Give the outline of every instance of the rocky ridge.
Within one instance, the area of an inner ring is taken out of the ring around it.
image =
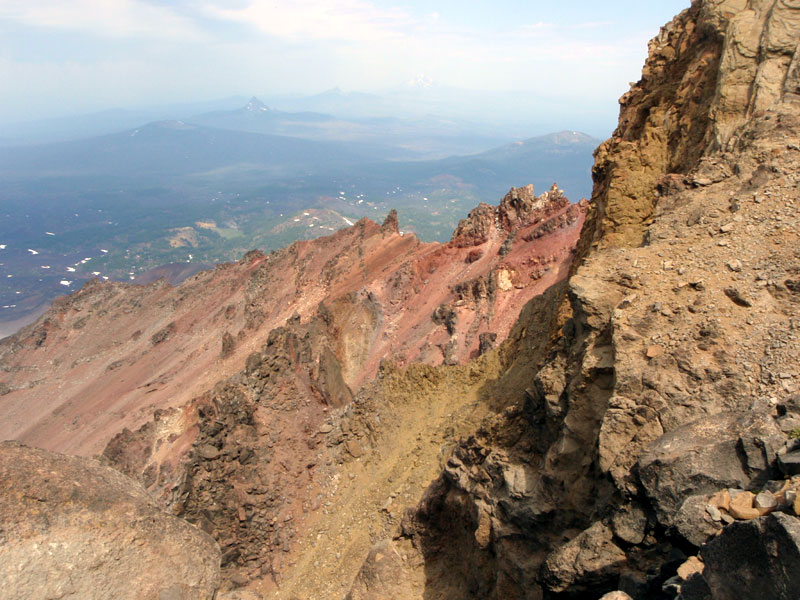
[[[460,225],[450,244],[424,251],[385,278],[374,277],[409,241],[400,236],[392,216],[382,227],[365,222],[333,239],[345,250],[323,266],[308,246],[296,245],[270,258],[254,254],[233,267],[253,276],[231,276],[230,290],[247,288],[245,309],[219,310],[240,325],[212,345],[231,361],[215,382],[195,386],[139,429],[123,430],[104,451],[105,460],[144,483],[163,505],[215,536],[222,548],[224,586],[230,598],[548,598],[663,599],[795,598],[798,585],[800,425],[798,333],[798,170],[800,166],[798,54],[800,7],[795,0],[697,0],[654,39],[642,78],[622,100],[620,126],[596,154],[595,188],[570,278],[527,301],[503,307],[498,290],[515,293],[522,270],[532,282],[545,257],[520,256],[525,245],[579,225],[565,203],[550,214],[529,210],[534,194],[513,190],[498,208],[480,206]],[[418,313],[426,328],[415,338],[387,329],[393,306],[414,307],[415,282],[435,282],[445,263],[461,274]],[[309,301],[275,322],[265,290],[278,290],[286,272]],[[141,332],[154,356],[173,343],[187,325],[177,318]],[[52,314],[14,342],[33,353],[60,334]],[[398,353],[376,343],[375,325],[414,343]],[[15,363],[6,397],[19,394],[32,363]],[[472,326],[499,313],[510,317],[491,350],[493,329]],[[467,271],[486,262],[492,275]],[[309,284],[324,280],[325,294]]]
[[[507,391],[507,409],[488,417],[476,432],[459,443],[420,505],[407,513],[393,541],[381,542],[364,566],[349,595],[352,599],[433,597],[540,598],[600,597],[605,591],[632,598],[793,598],[798,581],[793,567],[777,565],[771,546],[786,548],[780,559],[792,562],[798,542],[798,512],[792,502],[794,465],[800,356],[797,349],[798,189],[800,102],[797,72],[800,7],[795,1],[696,1],[653,40],[642,78],[621,100],[620,127],[596,152],[594,195],[565,297],[536,316],[553,324],[542,362],[527,364],[527,385],[518,373],[501,375],[498,385]],[[735,559],[751,552],[758,558],[751,570]],[[407,582],[422,577],[424,592],[409,593]],[[715,497],[724,492],[734,498],[726,508]]]
[[[183,407],[244,367],[249,355],[260,348],[271,332],[298,314],[303,322],[318,318],[326,319],[331,341],[329,348],[339,364],[344,385],[355,391],[376,375],[380,361],[386,356],[398,363],[461,364],[480,353],[481,339],[502,341],[511,329],[521,305],[566,275],[574,243],[583,221],[583,209],[572,207],[557,187],[536,198],[530,187],[508,193],[520,213],[502,229],[491,223],[482,242],[465,248],[455,241],[448,244],[422,244],[415,236],[399,234],[396,214],[391,214],[382,227],[366,219],[333,235],[308,242],[300,242],[268,255],[253,251],[238,262],[195,275],[176,288],[159,281],[145,286],[92,282],[73,295],[58,300],[38,322],[0,343],[3,409],[0,435],[55,450],[86,454],[100,452],[111,436],[123,427],[136,428],[148,421],[155,410]],[[523,240],[527,233],[558,218],[558,223],[544,236]],[[470,228],[474,214],[461,225]]]
[[[379,510],[389,492],[372,482],[409,459],[413,462],[392,478],[414,503],[439,466],[439,444],[474,427],[487,410],[478,383],[500,368],[492,348],[511,333],[520,306],[566,276],[586,206],[570,204],[557,187],[536,197],[531,186],[511,190],[498,208],[486,207],[495,216],[483,226],[484,237],[469,244],[424,244],[400,233],[394,211],[381,226],[366,220],[325,239],[298,243],[270,255],[252,251],[241,262],[198,274],[174,289],[162,282],[139,286],[94,283],[57,303],[39,322],[3,344],[5,429],[28,442],[85,453],[103,449],[103,461],[142,483],[163,507],[210,534],[221,547],[222,590],[249,588],[271,596],[308,582],[296,563],[311,556],[305,540],[313,531],[330,530],[355,501],[366,510],[350,516],[357,533],[338,538],[339,555],[346,550],[350,576],[335,574],[324,583],[347,586],[372,542],[371,527],[387,531],[398,515]],[[430,403],[435,391],[464,394],[449,403]],[[474,211],[459,228],[474,229],[478,220]],[[451,365],[452,373],[440,374],[425,365]],[[417,436],[411,451],[398,442]],[[328,510],[333,503],[344,505],[343,511]],[[328,561],[325,568],[337,573],[337,565]]]

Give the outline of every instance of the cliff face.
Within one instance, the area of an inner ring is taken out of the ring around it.
[[[664,27],[649,44],[649,55],[639,81],[622,97],[619,124],[612,137],[595,150],[593,214],[580,243],[580,255],[584,256],[591,246],[635,246],[641,243],[663,191],[664,176],[670,174],[686,175],[696,167],[700,157],[735,150],[744,124],[751,119],[762,117],[778,104],[791,103],[798,93],[797,6],[793,1],[764,2],[722,0],[697,2]]]
[[[800,297],[798,293],[800,110],[798,83],[800,3],[784,0],[721,1],[696,1],[653,39],[642,79],[622,98],[619,128],[596,152],[594,193],[565,299],[543,307],[534,318],[554,324],[537,360],[512,362],[494,385],[505,391],[505,409],[487,418],[472,436],[461,440],[418,507],[406,515],[396,540],[376,547],[353,585],[349,598],[585,598],[620,589],[634,598],[791,597],[799,582],[791,573],[760,575],[746,569],[730,583],[740,565],[733,557],[751,553],[767,564],[770,544],[798,545],[798,505],[793,506],[792,457],[798,419]],[[407,589],[416,572],[422,591]]]

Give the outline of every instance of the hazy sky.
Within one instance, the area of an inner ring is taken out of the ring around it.
[[[418,84],[478,90],[518,91],[533,98],[542,95],[557,99],[564,109],[578,112],[598,103],[612,104],[639,75],[646,53],[646,42],[676,13],[689,6],[689,0],[554,1],[526,0],[432,0],[0,0],[0,122],[119,107],[220,98],[233,95],[315,93],[336,86],[346,90],[377,92]]]

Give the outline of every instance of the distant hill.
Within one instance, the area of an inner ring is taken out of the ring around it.
[[[254,96],[246,105],[234,110],[216,111],[189,117],[185,121],[202,126],[263,134],[278,135],[325,141],[335,141],[365,143],[396,148],[402,151],[402,158],[439,158],[450,155],[470,153],[502,143],[509,138],[491,128],[474,122],[433,115],[401,118],[395,117],[356,117],[305,110],[298,112],[289,112],[269,107]],[[331,92],[331,97],[345,97],[350,98],[350,94]],[[335,114],[341,106],[333,102],[329,106]],[[344,108],[345,115],[350,115],[355,108]]]
[[[126,132],[81,140],[38,146],[0,149],[0,177],[98,176],[153,181],[217,172],[221,170],[257,172],[262,177],[280,177],[321,171],[369,161],[393,158],[398,152],[387,147],[351,143],[318,141],[205,127],[180,121],[164,121],[149,124]]]
[[[0,125],[0,146],[12,146],[44,144],[94,137],[120,132],[138,127],[150,122],[181,119],[188,115],[200,112],[230,110],[240,105],[244,98],[234,97],[209,101],[175,104],[134,109],[128,108],[114,108],[90,113],[46,118],[37,120]]]
[[[446,175],[476,187],[481,196],[497,195],[512,184],[533,183],[537,189],[548,188],[554,181],[567,191],[567,195],[574,201],[591,195],[591,178],[592,152],[601,141],[579,132],[565,131],[514,142],[472,155],[450,157],[443,160],[384,164],[377,167],[373,177],[381,176],[390,180],[402,177],[407,180],[412,178],[418,182]]]

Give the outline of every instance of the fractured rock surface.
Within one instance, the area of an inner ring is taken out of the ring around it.
[[[114,598],[140,600],[155,598],[180,600],[213,599],[220,584],[219,547],[208,535],[182,520],[163,512],[141,486],[113,469],[90,459],[61,455],[11,442],[1,442],[0,447],[0,586],[4,598],[17,600],[47,598],[82,599],[103,599]]]
[[[800,241],[800,104],[796,87],[800,5],[786,0],[701,0],[675,18],[652,42],[642,78],[622,99],[619,128],[596,152],[594,193],[564,301],[536,316],[551,322],[549,352],[544,362],[529,365],[527,382],[516,372],[499,378],[509,385],[507,409],[487,418],[473,436],[461,441],[401,533],[423,553],[428,581],[425,597],[458,598],[459,584],[473,591],[472,597],[534,599],[623,592],[636,599],[715,596],[721,576],[707,581],[695,571],[684,581],[676,572],[691,554],[727,537],[727,528],[747,524],[780,507],[782,521],[795,518],[793,488],[770,500],[763,486],[794,469],[795,449],[788,437],[799,431],[792,400],[800,384],[800,299],[796,290]],[[742,578],[738,597],[765,597],[756,578]],[[726,508],[708,502],[723,487],[728,495]],[[798,571],[788,569],[784,588],[794,589]],[[773,531],[761,528],[759,543],[768,548]]]

